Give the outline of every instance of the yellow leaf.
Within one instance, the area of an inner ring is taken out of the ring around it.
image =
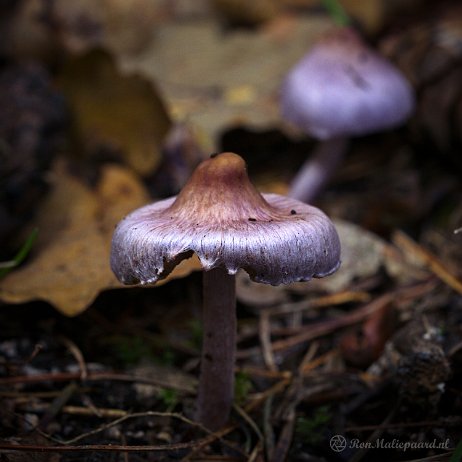
[[[0,299],[8,303],[22,303],[35,300],[46,300],[65,315],[72,316],[79,314],[87,308],[102,290],[125,287],[116,280],[109,267],[110,244],[113,230],[118,221],[134,209],[148,202],[148,195],[136,176],[122,167],[110,165],[104,167],[98,184],[94,190],[72,177],[61,164],[54,172],[53,181],[53,190],[39,211],[37,222],[33,225],[39,228],[39,236],[35,244],[31,261],[26,265],[12,272],[0,282]],[[166,281],[178,277],[182,277],[194,270],[201,269],[197,259],[189,259],[177,268]]]
[[[148,175],[154,171],[160,161],[160,145],[170,126],[170,122],[164,106],[152,83],[137,75],[124,76],[120,73],[110,55],[100,50],[96,50],[79,57],[69,58],[58,78],[58,82],[67,98],[74,120],[74,127],[77,137],[88,151],[108,150],[124,157],[128,165],[142,175]]]

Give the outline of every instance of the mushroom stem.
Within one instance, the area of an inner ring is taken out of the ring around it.
[[[293,180],[289,191],[288,196],[306,203],[312,202],[324,187],[342,161],[347,150],[349,142],[347,137],[336,137],[320,142],[312,156],[305,162]]]
[[[236,315],[235,276],[229,274],[225,268],[215,268],[204,272],[203,277],[203,341],[198,400],[197,418],[207,428],[214,431],[225,425],[229,417],[234,397],[234,375],[236,340]]]

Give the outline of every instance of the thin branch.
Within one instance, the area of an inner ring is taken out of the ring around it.
[[[99,381],[104,380],[142,383],[174,389],[178,391],[190,394],[195,393],[195,387],[184,384],[179,384],[172,381],[164,381],[159,378],[154,379],[145,377],[120,373],[114,372],[102,372],[98,371],[94,372],[89,371],[85,381]],[[0,377],[0,386],[5,385],[23,384],[38,383],[46,381],[52,381],[57,382],[66,381],[79,380],[81,375],[80,371],[78,372],[57,372],[28,375],[5,377]]]
[[[462,294],[462,280],[452,273],[443,262],[430,252],[401,231],[396,231],[391,239],[400,249],[406,253],[416,257],[425,265],[441,280],[460,294]]]
[[[66,441],[61,441],[61,444],[66,445],[72,445],[90,436],[95,435],[120,424],[125,421],[131,419],[145,417],[165,417],[174,418],[195,427],[199,428],[207,434],[213,434],[211,432],[199,423],[191,420],[178,413],[170,413],[151,411],[141,412],[124,415],[106,424]]]
[[[172,444],[158,445],[118,445],[114,444],[102,445],[82,445],[76,446],[54,445],[39,445],[17,444],[6,443],[0,442],[0,451],[11,452],[55,452],[59,453],[64,452],[149,452],[172,451],[184,449],[189,449],[204,443],[209,438],[205,438],[201,440],[194,440],[189,442]]]
[[[59,442],[59,445],[41,445],[15,444],[0,442],[0,451],[13,452],[11,451],[28,452],[74,452],[81,451],[90,452],[94,451],[111,452],[127,452],[172,451],[199,447],[203,447],[218,439],[224,444],[235,450],[237,449],[221,438],[224,432],[213,433],[200,424],[189,419],[178,413],[166,413],[151,411],[138,413],[128,414],[98,428],[85,433],[64,442],[57,440],[41,431],[36,429],[41,435],[55,442]],[[151,416],[175,418],[200,429],[208,434],[205,438],[188,442],[180,443],[157,445],[121,445],[113,444],[91,445],[75,445],[73,444],[87,437],[92,436],[115,426],[130,418],[151,417]]]
[[[83,380],[87,379],[88,372],[86,363],[83,354],[77,345],[71,340],[63,336],[59,336],[59,340],[66,346],[72,355],[75,359],[79,367],[80,373],[80,379]]]
[[[259,337],[262,350],[263,359],[266,366],[270,371],[275,372],[278,370],[271,345],[271,335],[270,316],[267,312],[263,310],[260,314],[259,319]]]

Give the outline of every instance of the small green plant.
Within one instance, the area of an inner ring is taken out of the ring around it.
[[[162,351],[160,355],[156,356],[155,361],[159,364],[163,366],[174,366],[176,358],[176,354],[175,353],[172,349],[167,348]]]
[[[163,403],[166,409],[166,412],[170,412],[175,408],[179,401],[178,393],[176,390],[167,388],[161,388],[159,391],[159,397]]]
[[[450,462],[460,462],[462,459],[462,439],[457,445],[449,461]]]
[[[331,415],[327,406],[319,406],[310,417],[300,417],[297,419],[295,432],[298,439],[303,441],[303,443],[314,445],[319,444],[322,440],[326,425],[331,420]]]
[[[341,4],[338,0],[323,0],[323,4],[326,9],[336,24],[340,26],[347,26],[351,25],[351,20]]]
[[[0,262],[0,279],[7,275],[10,271],[22,263],[29,254],[38,234],[38,229],[34,228],[19,251],[13,258],[14,259],[4,262]]]
[[[247,399],[248,395],[251,390],[253,386],[249,375],[243,372],[237,372],[235,376],[235,383],[234,388],[235,392],[235,396],[234,400],[237,405],[242,405]]]
[[[202,325],[200,321],[196,319],[192,319],[189,323],[190,333],[191,331],[191,336],[189,341],[191,346],[194,348],[200,349],[202,344],[203,332],[203,330]]]
[[[119,361],[126,365],[130,365],[138,363],[143,358],[152,358],[152,353],[151,349],[141,337],[119,335],[115,335],[106,341],[111,344],[115,355]]]

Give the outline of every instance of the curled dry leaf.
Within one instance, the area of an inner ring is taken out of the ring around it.
[[[397,317],[392,304],[385,304],[385,305],[371,315],[362,325],[360,330],[343,335],[340,341],[340,350],[344,358],[351,364],[357,367],[366,367],[379,358],[388,339],[394,331],[396,326]]]
[[[170,125],[169,119],[163,104],[152,83],[141,77],[134,75],[126,76],[121,74],[110,55],[102,51],[93,51],[83,56],[71,59],[66,63],[59,77],[59,83],[70,104],[74,117],[76,134],[88,152],[108,151],[125,158],[127,164],[143,176],[153,172],[160,161],[160,147]]]
[[[67,173],[61,164],[54,172],[53,181],[53,191],[44,203],[38,214],[39,218],[35,224],[39,230],[39,236],[29,263],[23,267],[11,273],[4,279],[0,281],[0,299],[9,303],[21,303],[34,300],[43,300],[50,303],[65,315],[74,316],[84,311],[101,291],[112,288],[123,287],[116,279],[109,267],[110,242],[115,225],[124,215],[148,201],[147,193],[135,175],[118,166],[108,165],[104,167],[98,185],[93,190]],[[196,267],[201,268],[193,258],[184,262],[170,278],[186,275]]]

